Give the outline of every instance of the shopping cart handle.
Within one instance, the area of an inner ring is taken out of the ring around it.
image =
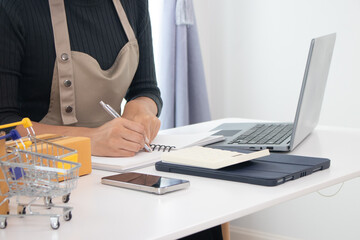
[[[17,140],[21,138],[21,136],[17,130],[16,129],[12,129],[9,134],[12,135],[9,137],[13,140]]]
[[[9,133],[9,134],[4,135],[6,136],[2,136],[1,135],[0,140],[10,138],[13,140],[16,140],[21,138],[21,137],[18,131],[14,129],[12,129]]]
[[[24,128],[27,128],[32,127],[32,123],[30,119],[28,118],[23,118],[21,122]]]
[[[24,125],[22,126],[27,129],[27,128],[31,128],[32,127],[32,123],[30,119],[28,118],[23,118],[21,121],[7,124],[1,125],[0,124],[0,129],[6,128],[13,127],[20,125]]]

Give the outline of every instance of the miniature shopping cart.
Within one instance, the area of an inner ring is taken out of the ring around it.
[[[25,138],[21,139],[12,139],[14,144],[7,146],[5,156],[0,158],[0,169],[5,177],[0,179],[0,184],[6,184],[8,191],[0,192],[0,196],[6,196],[2,202],[0,202],[0,206],[12,197],[16,196],[17,202],[17,214],[0,215],[0,228],[6,228],[7,224],[7,218],[14,216],[20,217],[29,216],[50,216],[50,224],[53,229],[58,229],[60,225],[59,219],[62,215],[65,221],[71,220],[72,216],[71,210],[74,208],[67,206],[60,206],[53,204],[52,199],[56,197],[62,197],[62,201],[66,204],[69,200],[71,191],[76,187],[79,174],[80,165],[77,161],[77,152],[69,148],[46,141],[47,140],[37,139],[34,135],[30,134]],[[20,203],[20,197],[27,197],[31,199],[26,203]],[[40,198],[44,198],[44,204],[35,204]],[[62,213],[54,213],[53,209],[62,209]],[[37,211],[39,206],[42,211],[38,212],[33,211],[32,207],[35,207]]]

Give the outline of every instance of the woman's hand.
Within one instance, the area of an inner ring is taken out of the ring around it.
[[[92,145],[92,154],[102,156],[122,156],[126,157],[133,156],[138,152],[143,149],[145,144],[149,144],[156,136],[160,128],[160,120],[156,117],[157,107],[155,103],[152,99],[145,97],[139,97],[127,103],[124,110],[122,117],[113,120],[96,129],[95,130],[91,137]]]
[[[118,118],[106,123],[98,128],[92,129],[90,134],[92,150],[92,155],[101,156],[114,156],[127,157],[134,156],[138,152],[144,148],[145,140],[145,129],[143,125],[139,123],[122,118]]]
[[[144,127],[146,136],[150,142],[147,143],[151,143],[156,136],[159,130],[161,125],[160,120],[156,117],[157,111],[157,107],[154,101],[147,97],[140,97],[128,102],[125,107],[122,117],[135,122],[140,123]]]

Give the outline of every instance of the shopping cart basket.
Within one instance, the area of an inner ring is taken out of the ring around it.
[[[71,190],[75,188],[78,180],[80,164],[76,162],[77,158],[77,151],[44,140],[38,139],[30,133],[27,138],[17,140],[13,139],[15,144],[8,146],[6,150],[7,154],[0,158],[0,171],[2,171],[4,178],[0,180],[0,184],[6,184],[9,190],[5,192],[0,192],[0,196],[6,196],[2,202],[0,202],[0,206],[6,201],[15,196],[17,197],[17,214],[0,215],[0,228],[6,228],[7,224],[7,218],[14,216],[50,216],[50,224],[53,229],[58,229],[60,225],[59,216],[63,215],[65,221],[71,220],[72,216],[71,210],[74,208],[67,206],[59,206],[52,203],[53,198],[61,196],[64,203],[68,203]],[[32,211],[32,207],[42,207],[50,211],[44,213]],[[27,203],[20,203],[19,197],[29,197],[32,199]],[[61,214],[54,213],[49,210],[58,208],[63,210]],[[44,204],[34,204],[39,198],[44,198]]]

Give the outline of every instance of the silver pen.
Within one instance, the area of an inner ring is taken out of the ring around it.
[[[106,112],[110,114],[113,118],[119,118],[121,117],[110,105],[105,103],[102,101],[100,101],[100,104]],[[147,137],[145,135],[145,141],[147,142],[144,146],[144,147],[148,152],[152,152],[152,149],[147,145],[149,141]]]
[[[106,112],[107,112],[114,118],[118,118],[121,116],[114,110],[113,110],[111,106],[107,104],[106,104],[102,101],[100,101],[100,104]]]

